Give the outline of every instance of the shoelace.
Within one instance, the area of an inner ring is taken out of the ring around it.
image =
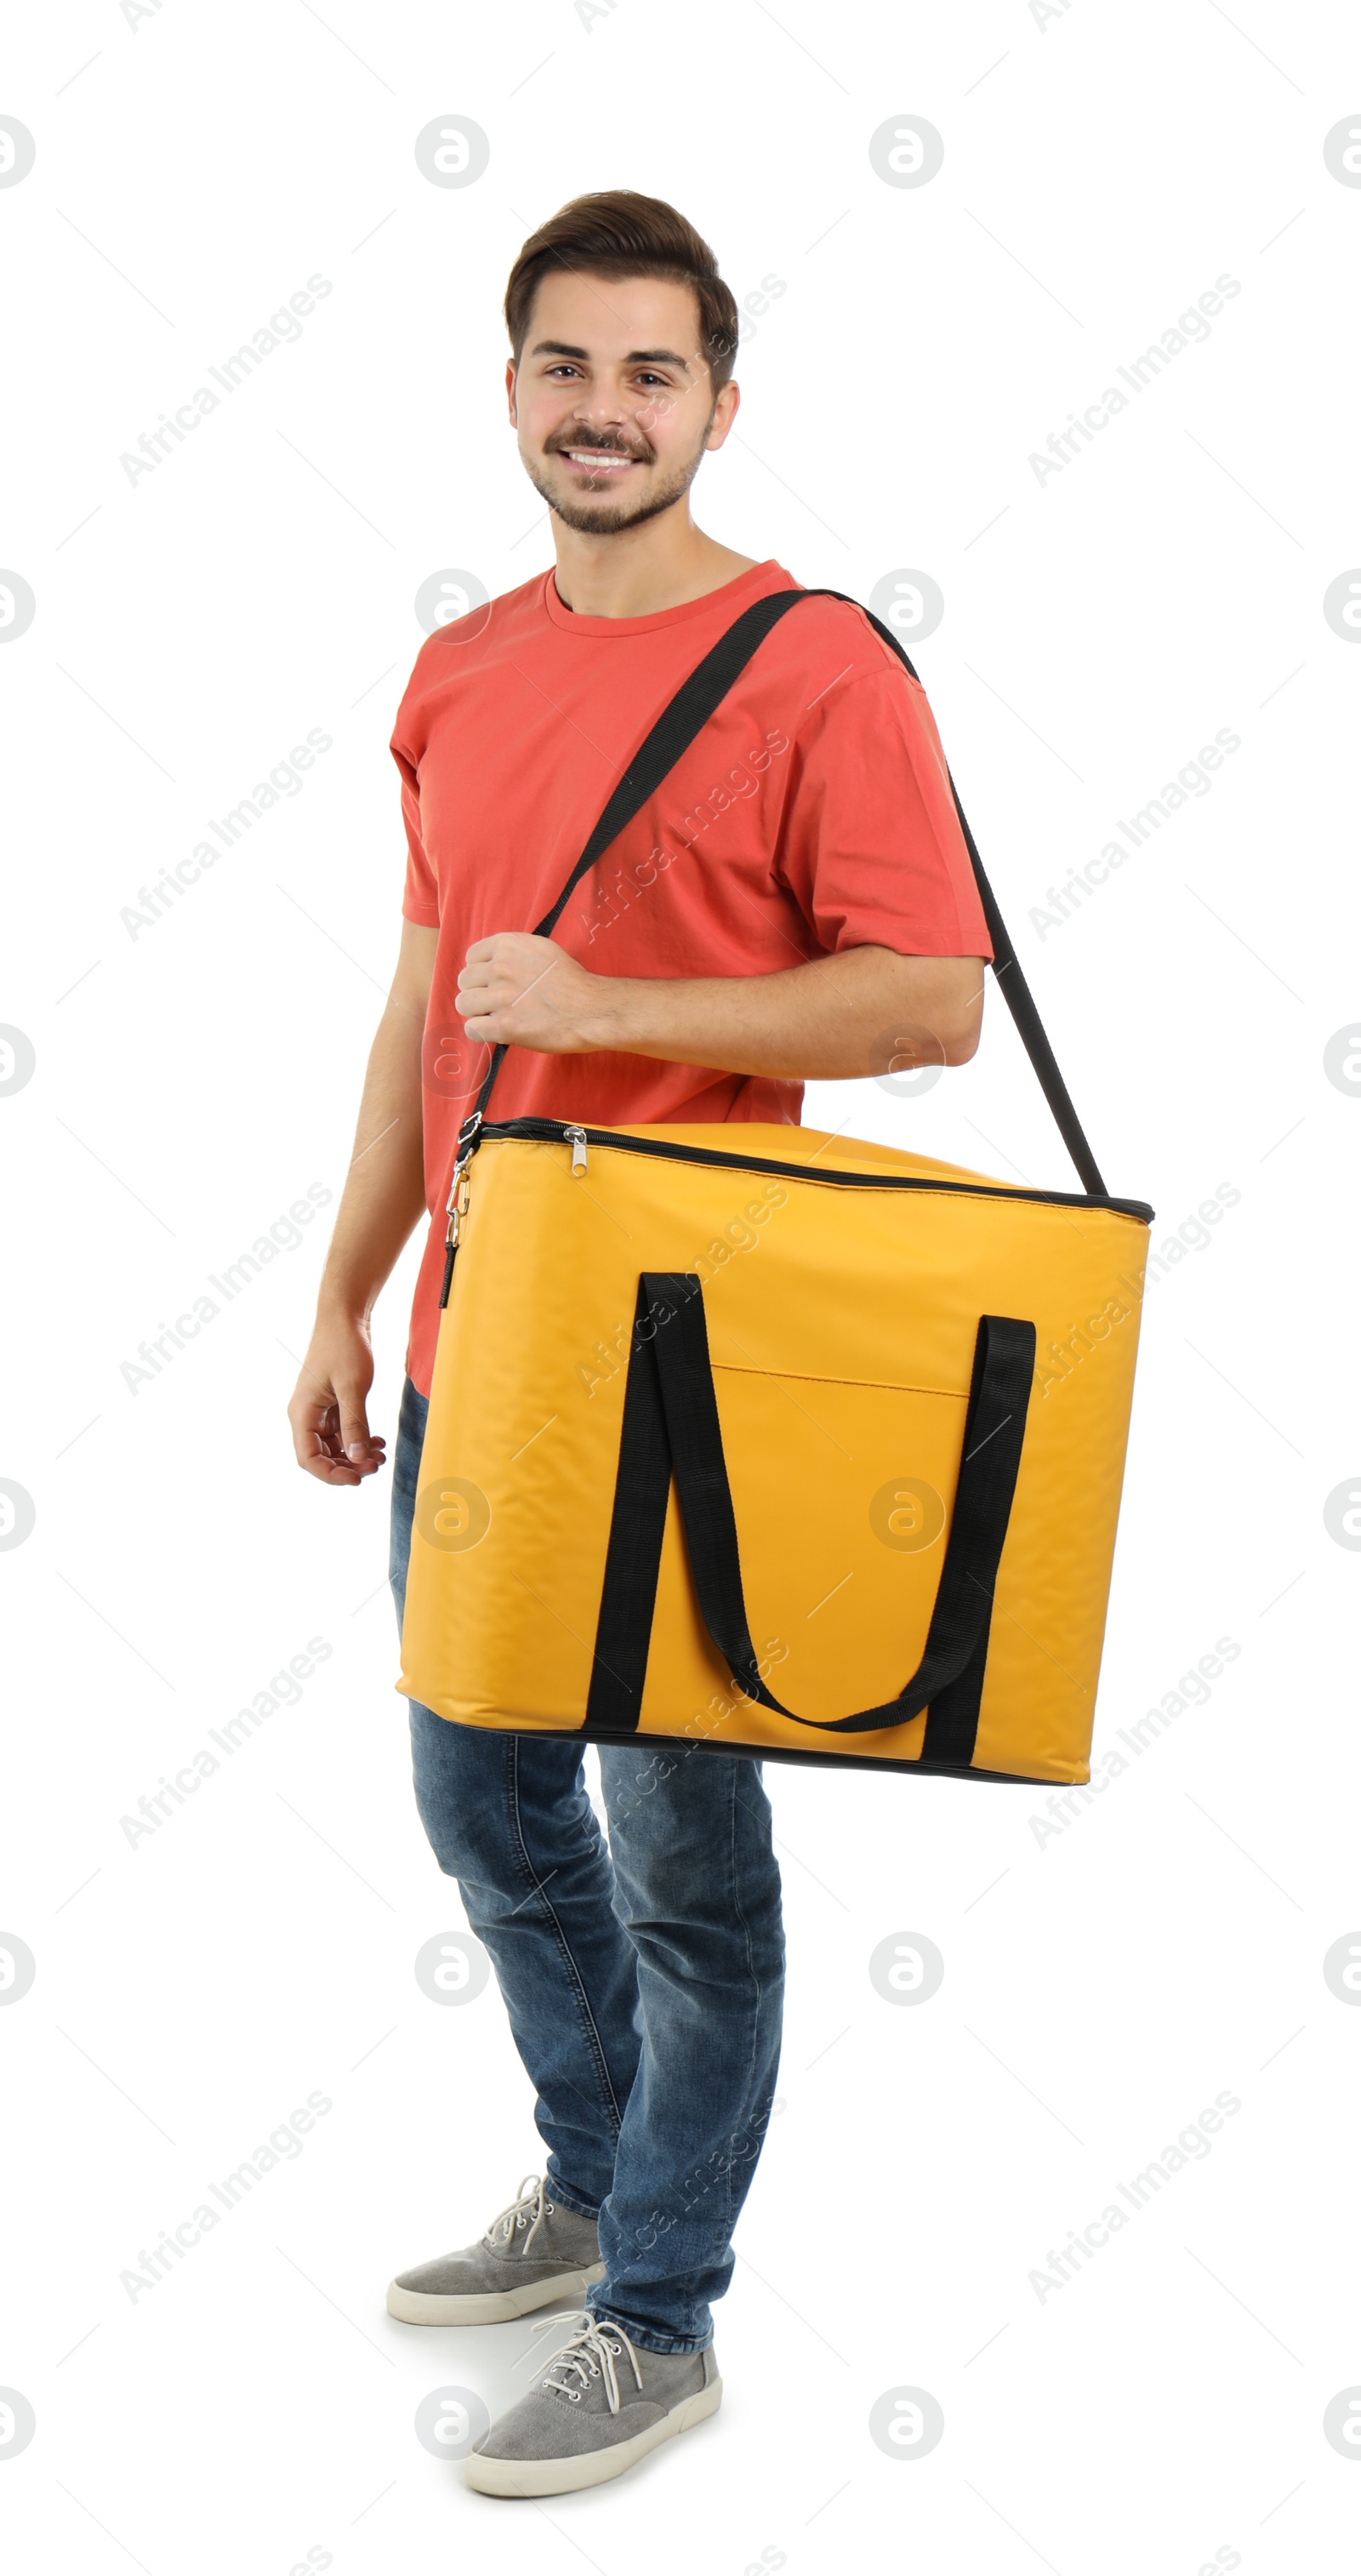
[[[563,2372],[564,2378],[546,2376],[540,2384],[566,2397],[577,2403],[592,2377],[602,2377],[611,2414],[619,2412],[619,2390],[614,2364],[627,2348],[636,2384],[641,2390],[642,2378],[634,2348],[624,2330],[611,2322],[603,2325],[589,2310],[564,2311],[545,2319],[541,2333],[552,2327],[569,2327],[573,2330],[549,2362],[549,2373]],[[581,2384],[574,2388],[565,2382],[574,2373]]]
[[[490,2245],[509,2246],[517,2228],[529,2225],[523,2252],[527,2253],[542,2219],[554,2206],[546,2197],[545,2180],[537,2175],[531,2174],[521,2179],[516,2198],[499,2213],[485,2232],[484,2241]]]

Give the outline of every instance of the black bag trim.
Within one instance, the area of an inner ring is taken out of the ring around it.
[[[782,1706],[763,1681],[744,1601],[738,1538],[714,1389],[700,1279],[693,1273],[641,1275],[629,1360],[618,1470],[585,1730],[636,1731],[645,1681],[668,1493],[673,1473],[701,1616],[743,1696],[822,1735],[863,1733],[901,1725],[930,1707],[920,1767],[968,1768],[973,1752],[990,1629],[992,1599],[1020,1463],[1035,1357],[1036,1327],[1025,1319],[984,1315],[979,1321],[957,1487],[938,1591],[921,1663],[893,1701],[831,1721],[808,1720]]]
[[[915,681],[919,674],[890,629],[859,602],[828,587],[770,593],[744,610],[684,682],[637,749],[625,774],[618,782],[555,903],[534,928],[533,936],[550,936],[576,884],[638,812],[700,732],[773,626],[801,599],[823,595],[858,609]],[[948,765],[947,775],[994,951],[992,967],[1041,1088],[1086,1193],[1105,1199],[1105,1185],[1065,1085],[988,880]],[[496,1045],[472,1110],[462,1129],[473,1149],[507,1046]]]
[[[1097,1207],[1151,1224],[1156,1211],[1146,1202],[1089,1193],[1051,1191],[994,1181],[958,1181],[941,1174],[904,1174],[884,1165],[864,1170],[808,1158],[797,1163],[739,1153],[735,1148],[717,1149],[669,1141],[664,1125],[640,1136],[536,1116],[527,1116],[502,1122],[488,1122],[479,1130],[478,1145],[504,1140],[561,1143],[578,1134],[592,1150],[616,1151],[835,1186],[959,1195],[1078,1209]]]
[[[521,1741],[593,1743],[629,1747],[652,1744],[660,1755],[668,1751],[683,1755],[696,1751],[713,1757],[750,1760],[758,1766],[770,1761],[843,1772],[852,1769],[872,1772],[953,1777],[1012,1786],[1025,1785],[1059,1791],[1085,1784],[1015,1772],[999,1772],[975,1766],[925,1765],[918,1759],[891,1758],[840,1750],[747,1743],[726,1738],[672,1733],[661,1734],[572,1727],[522,1727],[503,1730],[518,1733]]]

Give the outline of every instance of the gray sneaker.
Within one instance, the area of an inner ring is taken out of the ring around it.
[[[434,2325],[481,2324],[510,2320],[567,2298],[581,2300],[588,2285],[604,2276],[595,2221],[548,2198],[545,2180],[532,2174],[523,2179],[515,2199],[497,2215],[477,2244],[426,2262],[395,2277],[387,2292],[387,2312],[405,2322]]]
[[[464,2460],[465,2481],[481,2493],[511,2497],[537,2497],[579,2490],[618,2477],[661,2442],[692,2427],[717,2410],[723,2392],[712,2345],[696,2353],[661,2353],[635,2347],[621,2326],[581,2310],[549,2319],[547,2325],[571,2327],[569,2338],[554,2354],[538,2384],[501,2415]]]

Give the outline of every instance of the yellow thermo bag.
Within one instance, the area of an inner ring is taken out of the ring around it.
[[[1150,1208],[1108,1196],[1062,1083],[961,812],[1004,991],[1085,1188],[1044,1192],[898,1151],[786,1125],[588,1128],[537,1118],[485,1120],[499,1049],[460,1138],[451,1187],[445,1293],[408,1567],[400,1691],[456,1723],[620,1743],[644,1736],[760,1757],[1062,1784],[1085,1782],[1130,1412]],[[541,932],[550,932],[573,886],[664,776],[775,620],[806,593],[791,590],[754,603],[686,683],[639,750]]]

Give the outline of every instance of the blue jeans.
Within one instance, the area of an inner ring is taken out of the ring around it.
[[[604,2276],[586,2295],[592,2312],[616,2320],[642,2348],[696,2352],[712,2339],[711,2301],[726,2291],[734,2265],[729,2243],[770,2119],[780,2047],[784,1970],[779,1871],[772,1851],[771,1811],[757,1762],[667,1740],[597,1748],[610,1838],[605,1842],[585,1786],[581,1743],[459,1725],[409,1702],[417,1810],[441,1868],[457,1880],[469,1923],[490,1954],[518,2050],[536,2092],[535,2116],[554,2198],[597,2219]],[[400,1623],[427,1401],[405,1381],[393,1467],[390,1579]]]

